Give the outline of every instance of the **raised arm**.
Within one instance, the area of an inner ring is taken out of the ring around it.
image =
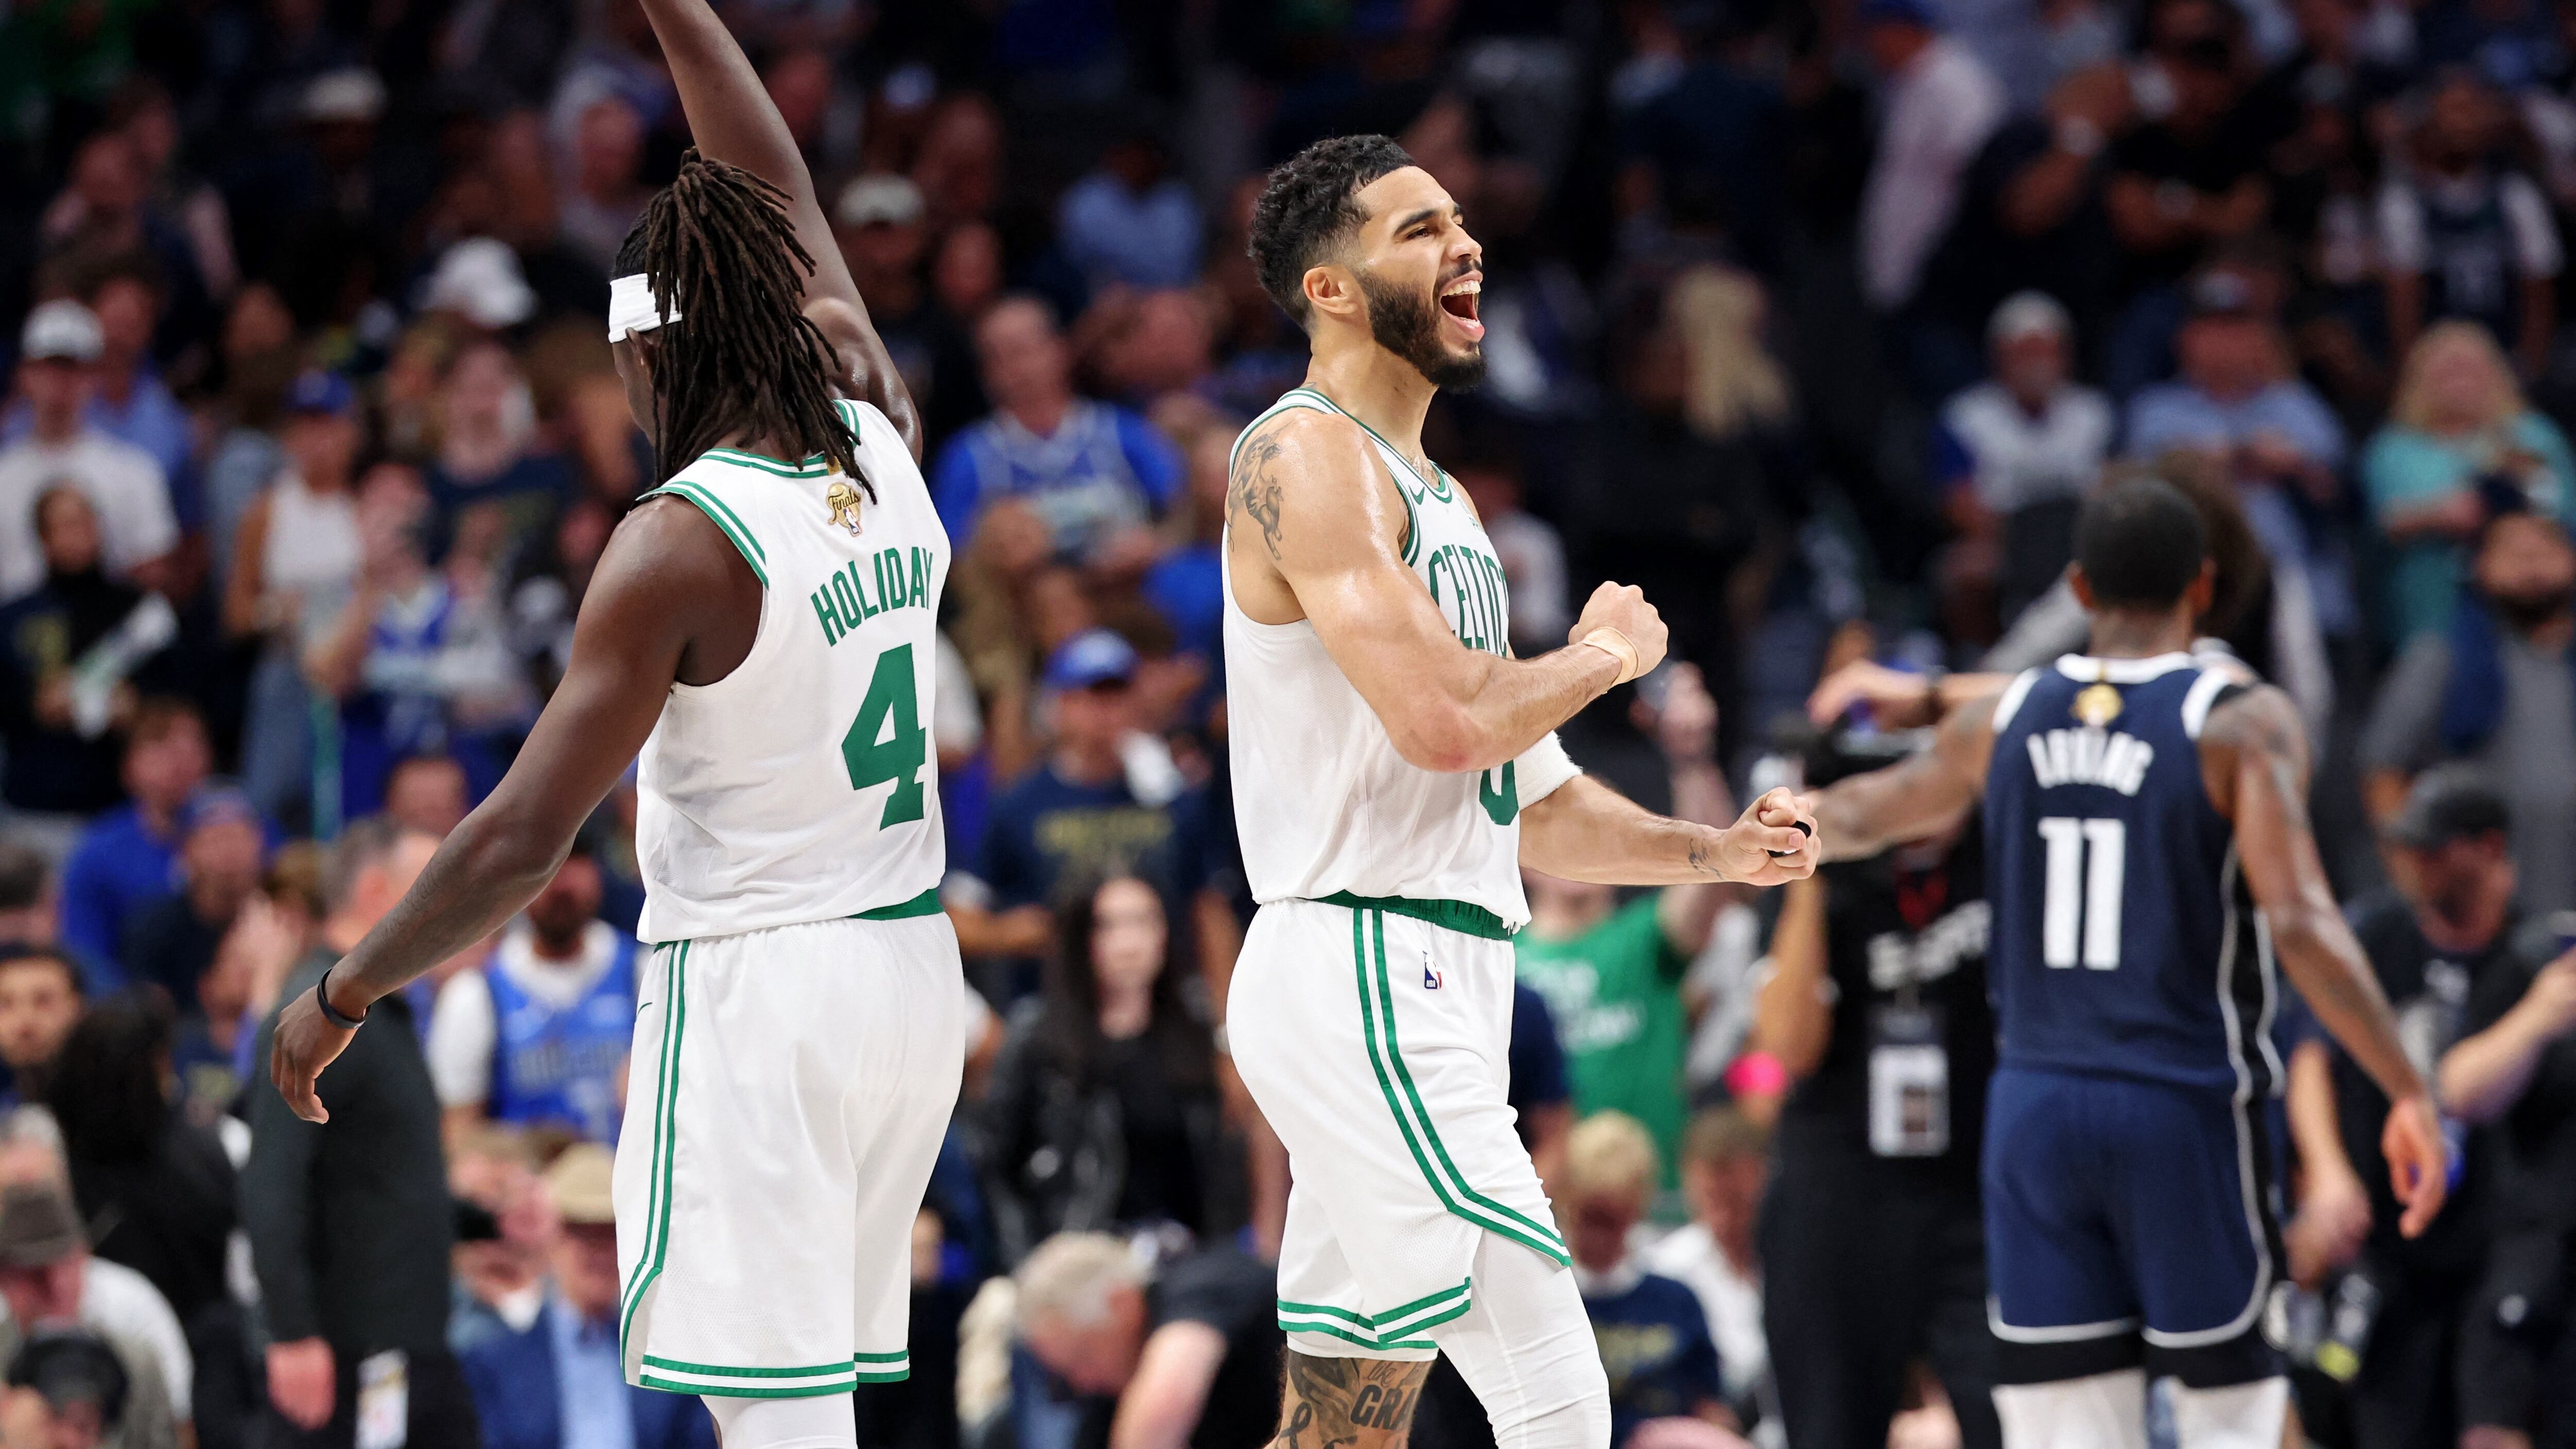
[[[1401,757],[1422,768],[1447,774],[1483,770],[1514,759],[1593,698],[1660,661],[1666,628],[1636,589],[1604,584],[1588,603],[1571,637],[1609,628],[1627,640],[1632,658],[1600,645],[1577,644],[1522,662],[1463,645],[1402,555],[1409,521],[1395,484],[1360,428],[1342,417],[1290,409],[1239,443],[1227,495],[1233,589],[1252,617],[1279,624],[1307,618],[1336,663],[1382,722]]]
[[[1934,835],[1960,820],[1981,795],[1993,746],[1993,695],[1963,704],[1940,721],[1931,746],[1897,764],[1842,780],[1811,796],[1823,860],[1867,859],[1897,844]]]
[[[874,327],[836,242],[799,148],[746,55],[705,0],[641,0],[660,44],[696,144],[703,156],[745,169],[783,191],[798,240],[813,262],[806,289],[806,315],[821,330],[841,363],[846,394],[876,406],[893,424],[918,462],[924,445],[918,414]]]
[[[2332,892],[2317,851],[2307,807],[2309,762],[2304,724],[2286,693],[2263,684],[2226,701],[2210,713],[2200,741],[2203,772],[2213,803],[2232,820],[2246,882],[2269,934],[2274,955],[2322,1025],[2392,1101],[2382,1141],[2396,1197],[2406,1206],[2399,1226],[2405,1237],[2419,1236],[2439,1209],[2447,1188],[2447,1151],[2426,1086],[2402,1045],[2390,1007]]]
[[[641,506],[613,533],[579,613],[568,669],[507,774],[489,797],[453,830],[404,899],[328,975],[334,1008],[350,1018],[508,921],[553,877],[578,829],[643,746],[675,681],[695,672],[690,651],[724,609],[735,618],[756,617],[758,583],[708,518],[682,501],[658,500]],[[310,1121],[326,1120],[313,1082],[353,1035],[323,1017],[310,991],[289,1002],[278,1023],[271,1073],[289,1108]]]

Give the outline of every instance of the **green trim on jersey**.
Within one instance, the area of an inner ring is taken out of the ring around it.
[[[935,886],[906,901],[854,913],[849,919],[872,921],[887,921],[925,917],[941,914],[942,908],[939,888]]]
[[[764,588],[770,583],[765,568],[765,554],[756,538],[733,510],[711,491],[695,481],[676,477],[644,495],[637,502],[665,495],[682,498],[699,508],[733,542]]]
[[[1436,463],[1432,463],[1434,478],[1426,480],[1410,458],[1386,440],[1364,421],[1318,390],[1310,388],[1298,389],[1322,401],[1328,408],[1353,422],[1405,467],[1423,493],[1446,501],[1453,496],[1445,473]]]
[[[1396,1032],[1394,1000],[1385,961],[1384,910],[1353,910],[1355,970],[1365,1046],[1382,1092],[1417,1166],[1439,1200],[1451,1213],[1477,1227],[1516,1241],[1564,1266],[1571,1258],[1555,1230],[1471,1188],[1447,1151],[1405,1063]]]
[[[770,1388],[681,1382],[642,1372],[636,1381],[641,1387],[666,1392],[704,1396],[777,1399],[812,1397],[852,1393],[860,1378],[854,1374],[836,1380],[803,1386]]]
[[[624,1292],[625,1303],[619,1330],[621,1357],[625,1353],[636,1312],[662,1270],[668,1249],[672,1199],[671,1184],[676,1142],[676,1097],[679,1051],[685,1025],[685,963],[691,943],[684,941],[665,949],[665,1026],[657,1070],[654,1124],[647,1176],[648,1186],[645,1249],[639,1257],[633,1278]]]
[[[1371,910],[1411,918],[1465,934],[1493,940],[1511,940],[1515,929],[1506,925],[1499,916],[1485,908],[1459,900],[1392,897],[1364,897],[1345,891],[1318,898],[1320,904],[1348,907],[1356,911]]]
[[[1282,1332],[1316,1332],[1374,1348],[1415,1348],[1432,1346],[1426,1342],[1405,1341],[1403,1337],[1453,1321],[1471,1307],[1472,1278],[1457,1285],[1373,1316],[1329,1305],[1307,1304],[1283,1299],[1277,1300],[1277,1316]]]

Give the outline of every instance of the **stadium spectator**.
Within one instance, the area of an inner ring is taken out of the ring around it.
[[[45,571],[40,585],[0,609],[0,733],[9,747],[0,796],[18,810],[40,813],[99,811],[120,799],[114,727],[132,720],[140,685],[164,684],[175,622],[167,603],[104,573],[99,513],[87,494],[68,482],[47,487],[32,507]]]
[[[442,840],[463,818],[470,807],[469,784],[464,768],[451,756],[440,754],[411,755],[395,764],[385,786],[383,814],[410,829]]]
[[[537,1150],[527,1135],[511,1128],[486,1125],[458,1134],[447,1144],[450,1190],[459,1206],[454,1254],[456,1305],[449,1327],[450,1346],[462,1355],[487,1338],[503,1334],[525,1334],[535,1327],[548,1301],[550,1260],[561,1228],[554,1196],[542,1178]]]
[[[269,1336],[265,1370],[273,1443],[301,1449],[347,1449],[356,1442],[361,1369],[369,1360],[403,1367],[406,1442],[418,1449],[471,1449],[477,1439],[471,1399],[446,1341],[453,1214],[441,1159],[439,1107],[421,1051],[412,1004],[398,992],[378,1003],[335,1065],[322,1096],[332,1115],[322,1124],[296,1117],[263,1071],[248,1089],[251,1154],[242,1171],[242,1208]],[[324,972],[390,910],[426,864],[436,842],[381,819],[353,823],[333,846],[326,916],[314,946],[285,985],[284,1000],[314,989]],[[252,1058],[265,1064],[277,1020],[272,1011]]]
[[[1111,1442],[1140,1449],[1252,1449],[1270,1440],[1278,1426],[1283,1338],[1278,1328],[1275,1272],[1230,1247],[1208,1249],[1147,1265],[1125,1241],[1100,1233],[1066,1233],[1048,1239],[1016,1273],[1016,1327],[1031,1356],[1080,1400],[1087,1423],[1080,1442]]]
[[[580,842],[478,969],[459,971],[440,988],[428,1029],[427,1054],[450,1134],[483,1119],[528,1129],[555,1127],[594,1143],[615,1143],[622,1114],[621,1080],[636,1016],[636,941],[599,918],[603,875],[589,848]]]
[[[185,809],[211,773],[211,748],[203,721],[192,704],[156,698],[139,704],[127,729],[122,777],[129,803],[96,818],[76,843],[63,873],[62,942],[95,974],[92,986],[112,986],[120,980],[126,934],[145,911],[176,893],[178,856]]]
[[[194,1337],[203,1314],[232,1306],[225,1278],[227,1242],[237,1217],[234,1167],[214,1132],[187,1120],[167,1094],[166,1065],[173,1051],[173,1015],[166,1001],[145,993],[125,992],[92,1006],[67,1037],[47,1086],[47,1103],[60,1127],[71,1187],[83,1218],[99,1234],[91,1248],[99,1258],[134,1269],[150,1281]]]
[[[2563,266],[2563,248],[2549,203],[2533,180],[2502,162],[2500,153],[2511,118],[2504,101],[2474,70],[2444,72],[2432,88],[2412,145],[2412,166],[2393,167],[2379,194],[2378,218],[2391,352],[2400,356],[2411,350],[2426,323],[2450,318],[2476,322],[2511,347],[2526,374],[2536,376],[2544,369],[2556,325],[2556,279]]]
[[[512,545],[545,527],[574,491],[570,470],[559,456],[541,449],[532,394],[512,352],[496,342],[468,345],[450,364],[439,395],[440,447],[424,478],[443,530],[452,535],[466,530],[465,512],[488,507],[500,514],[502,539]]]
[[[2491,334],[2475,322],[2449,321],[2426,328],[2405,358],[2386,424],[2372,440],[2359,465],[2373,518],[2394,552],[2378,600],[2387,637],[2402,644],[2448,625],[2458,593],[2467,550],[2487,520],[2480,484],[2489,478],[2523,493],[2532,507],[2564,517],[2576,508],[2576,461],[2559,426],[2527,403],[2515,375]]]
[[[1763,1275],[1756,1239],[1759,1211],[1768,1177],[1773,1135],[1737,1106],[1702,1108],[1686,1132],[1681,1178],[1692,1221],[1649,1244],[1638,1257],[1646,1271],[1684,1283],[1699,1300],[1719,1354],[1726,1399],[1740,1423],[1754,1427],[1778,1414],[1764,1326]]]
[[[1984,850],[1973,822],[1961,832],[1909,844],[1870,860],[1836,863],[1785,895],[1773,946],[1774,972],[1762,991],[1753,1043],[1794,1086],[1778,1117],[1776,1171],[1761,1219],[1766,1343],[1792,1443],[1880,1447],[1907,1394],[1911,1362],[1920,1354],[1946,1388],[1965,1446],[2002,1443],[1990,1398],[1994,1343],[1986,1328],[1985,1243],[1978,1175],[1986,1088],[1996,1053],[1984,971],[1989,918],[1983,887]],[[1805,780],[1819,788],[1902,756],[1901,736],[1829,735],[1806,761]]]
[[[1057,233],[1067,260],[1095,290],[1118,283],[1141,288],[1185,287],[1197,278],[1201,219],[1189,186],[1171,172],[1163,145],[1148,129],[1137,128],[1108,147],[1096,168],[1065,191],[1057,212]]]
[[[1578,1118],[1614,1109],[1645,1125],[1677,1171],[1686,1112],[1681,1076],[1689,1022],[1680,984],[1693,958],[1707,945],[1716,916],[1736,891],[1715,882],[1670,886],[1621,906],[1614,888],[1523,871],[1532,911],[1528,927],[1514,937],[1517,975],[1544,995],[1564,1048]],[[1677,663],[1667,671],[1661,710],[1640,706],[1640,718],[1650,724],[1670,776],[1674,817],[1707,822],[1733,819],[1734,811],[1714,754],[1718,713],[1694,667]]]
[[[611,271],[618,248],[651,194],[641,177],[647,139],[645,123],[632,104],[609,94],[587,104],[578,117],[569,158],[562,169],[569,173],[559,202],[558,238],[576,255],[604,274]]]
[[[1582,1119],[1570,1136],[1557,1204],[1576,1276],[1610,1382],[1612,1449],[1657,1440],[1656,1420],[1694,1418],[1726,1434],[1698,1442],[1742,1446],[1734,1413],[1725,1400],[1721,1367],[1709,1325],[1696,1296],[1686,1285],[1646,1270],[1631,1252],[1632,1235],[1645,1218],[1660,1173],[1651,1137],[1636,1120],[1611,1110]]]
[[[1058,943],[1045,992],[1015,1013],[982,1109],[990,1204],[1005,1262],[1017,1262],[1058,1232],[1138,1232],[1174,1223],[1200,1241],[1221,1241],[1244,1221],[1244,1159],[1224,1120],[1209,1029],[1185,1003],[1188,968],[1179,963],[1164,899],[1153,886],[1130,874],[1075,885],[1058,913]]]
[[[2055,583],[2072,553],[2073,519],[2081,498],[2095,486],[2110,451],[2117,416],[2103,394],[2074,380],[2072,322],[2065,308],[2045,293],[2024,290],[1997,306],[1985,329],[1992,375],[1947,401],[1940,422],[1959,463],[1947,500],[1951,521],[1967,550],[1952,566],[1981,590],[1993,590],[1997,624],[2008,623]]]
[[[1086,560],[1118,545],[1122,536],[1145,527],[1176,500],[1183,468],[1171,445],[1134,412],[1076,396],[1072,386],[1072,353],[1045,304],[1033,296],[1014,296],[994,304],[974,326],[985,392],[995,405],[994,414],[961,432],[940,452],[930,480],[934,500],[952,539],[972,540],[988,511],[1007,498],[1029,507],[1044,524],[1050,551],[1067,560]]]
[[[986,411],[974,347],[963,322],[943,303],[924,275],[924,263],[933,238],[925,226],[926,203],[918,186],[902,175],[879,173],[856,177],[837,197],[832,218],[840,250],[869,306],[870,317],[901,373],[933,443],[942,443]]]
[[[1958,217],[1968,168],[2008,113],[2007,99],[1993,73],[1967,46],[1941,32],[1933,11],[1918,0],[1872,0],[1860,9],[1861,37],[1867,56],[1886,83],[1885,115],[1861,208],[1859,248],[1864,295],[1883,314],[1896,320],[1897,362],[1914,393],[1933,402],[1966,386],[1977,374],[1972,358],[1945,355],[1942,330],[1912,316],[1927,266]]]
[[[180,541],[165,475],[151,455],[100,430],[86,415],[98,388],[98,367],[105,343],[97,317],[77,301],[56,300],[30,311],[19,338],[17,387],[29,404],[30,429],[24,438],[0,448],[0,600],[13,599],[36,587],[44,577],[43,553],[37,537],[36,500],[52,486],[69,481],[89,497],[100,521],[106,572],[153,587],[166,586],[170,577],[159,566]]]
[[[2476,984],[2462,1025],[2465,1036],[2441,1059],[2440,1084],[2446,1104],[2466,1123],[2486,1126],[2495,1158],[2487,1266],[2464,1322],[2460,1355],[2463,1400],[2488,1411],[2477,1416],[2475,1449],[2516,1449],[2523,1443],[2552,1443],[2576,1422],[2576,1316],[2569,1289],[2576,1266],[2576,1198],[2565,1189],[2576,1177],[2576,962],[2561,919],[2526,923],[2505,960]]]
[[[0,1065],[7,1069],[9,1080],[0,1091],[0,1106],[11,1108],[44,1101],[59,1052],[82,1013],[83,997],[80,973],[67,955],[57,949],[16,945],[0,953]]]
[[[0,837],[0,944],[50,946],[58,935],[58,903],[51,864],[43,853],[18,840]]]
[[[983,841],[972,860],[955,864],[944,897],[968,955],[1031,956],[1047,947],[1052,929],[1048,909],[1061,904],[1059,887],[1068,880],[1139,872],[1175,901],[1193,899],[1205,875],[1196,827],[1201,812],[1160,742],[1138,732],[1137,681],[1142,660],[1133,646],[1110,630],[1093,629],[1068,640],[1053,653],[1041,682],[1048,692],[1053,738],[1039,766],[993,800]]]
[[[2448,630],[2417,635],[2391,667],[2359,745],[2373,813],[2383,820],[2395,816],[2413,775],[2443,760],[2472,760],[2511,785],[2512,837],[2524,904],[2541,913],[2576,907],[2576,651],[2576,547],[2557,518],[2527,510],[2502,513],[2486,525],[2471,567],[2475,595],[2464,592]]]
[[[71,1327],[93,1335],[112,1349],[129,1386],[115,1436],[102,1441],[98,1449],[178,1449],[190,1442],[193,1369],[181,1327],[167,1302],[143,1275],[123,1265],[93,1257],[54,1149],[26,1140],[13,1123],[5,1187],[0,1187],[0,1296],[9,1311],[0,1321],[0,1361],[14,1361],[25,1344],[52,1328]]]
[[[255,802],[272,815],[285,817],[311,793],[313,703],[300,663],[309,637],[337,619],[356,583],[363,547],[355,514],[353,471],[365,436],[351,385],[334,374],[309,370],[287,389],[280,439],[285,464],[241,514],[223,601],[225,626],[234,637],[261,640],[263,649],[251,677],[245,714],[242,774]]]
[[[549,1254],[551,1271],[536,1318],[525,1330],[502,1329],[461,1350],[459,1361],[476,1410],[484,1449],[716,1449],[714,1421],[691,1397],[631,1387],[625,1380],[620,1360],[617,1316],[620,1288],[610,1186],[610,1151],[586,1142],[569,1148],[548,1168],[543,1181],[560,1219]]]
[[[198,979],[212,966],[221,941],[262,881],[266,843],[260,815],[247,796],[231,788],[201,791],[187,808],[178,858],[179,892],[137,915],[126,934],[125,976],[130,984],[159,988],[182,1014],[198,1010]]]

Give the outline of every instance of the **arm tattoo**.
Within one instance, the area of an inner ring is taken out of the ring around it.
[[[1232,467],[1229,488],[1229,510],[1259,527],[1267,549],[1274,561],[1279,558],[1282,511],[1282,484],[1273,467],[1284,451],[1271,429],[1266,429],[1243,440]]]
[[[1282,1424],[1272,1449],[1352,1449],[1366,1433],[1377,1445],[1402,1445],[1409,1430],[1418,1396],[1431,1363],[1364,1359],[1322,1358],[1290,1350],[1285,1353],[1287,1390]]]

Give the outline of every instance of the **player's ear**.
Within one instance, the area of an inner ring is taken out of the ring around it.
[[[2213,560],[2204,559],[2199,572],[2187,591],[2192,618],[2195,622],[2208,616],[2214,599],[2215,583],[2215,564]]]
[[[1348,268],[1335,264],[1320,264],[1308,269],[1301,282],[1311,312],[1353,320],[1360,316],[1362,304],[1356,277]]]
[[[2089,612],[2095,609],[2096,605],[2092,586],[2080,563],[2071,562],[2067,565],[2065,576],[2080,606]]]

